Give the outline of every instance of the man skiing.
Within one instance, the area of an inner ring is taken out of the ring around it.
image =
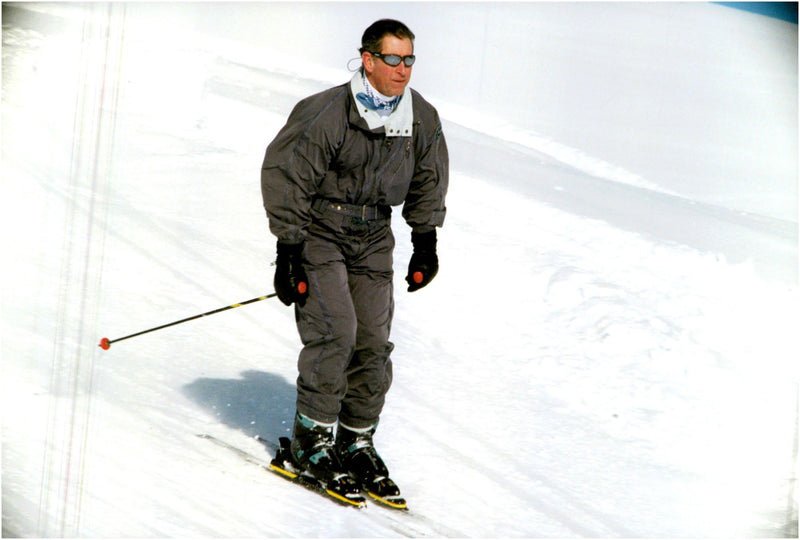
[[[303,346],[298,359],[297,408],[290,451],[292,465],[331,491],[349,496],[361,490],[394,507],[406,506],[372,442],[392,379],[390,328],[394,309],[392,256],[395,243],[390,224],[391,207],[403,205],[402,215],[410,227],[413,250],[406,278],[411,293],[429,284],[438,271],[436,227],[443,226],[448,178],[448,153],[437,111],[408,85],[414,62],[414,33],[400,21],[382,19],[369,26],[362,36],[361,67],[350,82],[301,100],[294,108],[284,126],[266,150],[261,175],[262,194],[271,232],[278,238],[274,286],[283,304],[294,305],[298,330]]]

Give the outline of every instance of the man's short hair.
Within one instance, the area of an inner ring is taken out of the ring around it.
[[[366,29],[362,36],[362,45],[359,51],[360,53],[369,52],[381,52],[382,42],[384,36],[389,35],[393,35],[399,38],[408,38],[413,43],[415,36],[413,32],[403,23],[399,21],[391,19],[382,19],[375,22]]]

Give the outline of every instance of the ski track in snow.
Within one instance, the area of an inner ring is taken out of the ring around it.
[[[341,81],[342,73],[303,64],[277,64],[254,48],[177,29],[170,39],[154,39],[142,11],[100,5],[83,8],[44,5],[4,9],[3,48],[3,221],[7,251],[15,257],[3,283],[3,533],[31,536],[308,536],[335,537],[428,536],[796,536],[798,375],[798,328],[796,223],[740,212],[680,195],[626,169],[535,133],[508,129],[495,119],[446,103],[441,107],[453,165],[447,223],[440,233],[441,272],[430,288],[410,296],[398,280],[393,331],[395,378],[377,440],[412,509],[406,515],[375,506],[351,512],[266,473],[232,453],[196,438],[206,432],[267,461],[269,455],[254,435],[271,440],[288,435],[294,407],[294,362],[299,346],[291,311],[271,300],[98,350],[98,338],[118,336],[269,292],[273,251],[255,179],[264,150],[297,99]],[[407,226],[395,213],[396,273],[402,275],[410,253]],[[71,26],[61,29],[59,17],[75,17]]]

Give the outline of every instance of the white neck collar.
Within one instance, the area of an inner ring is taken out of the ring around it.
[[[350,87],[360,116],[367,122],[369,129],[374,129],[383,126],[387,137],[410,137],[413,133],[413,112],[411,88],[406,87],[398,105],[390,115],[382,116],[360,104],[356,97],[358,93],[367,91],[363,82],[367,79],[358,71],[351,80]]]

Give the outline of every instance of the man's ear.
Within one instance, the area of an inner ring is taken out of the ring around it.
[[[362,63],[366,71],[369,75],[374,69],[374,57],[368,52],[366,51],[361,54]]]

